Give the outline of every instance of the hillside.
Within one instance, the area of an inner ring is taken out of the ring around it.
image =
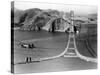
[[[42,10],[37,8],[29,9],[23,11],[21,10],[17,10],[15,7],[13,11],[13,9],[11,10],[12,12],[12,16],[14,13],[14,26],[17,26],[15,25],[20,26],[21,24],[21,27],[22,25],[21,30],[34,30],[34,26],[42,27],[45,26],[45,25],[51,18],[55,16],[56,17],[60,15],[60,12],[56,10],[49,10],[51,9],[47,10]]]
[[[66,21],[69,21],[70,14],[67,12],[58,11],[58,10],[52,10],[53,9],[43,10],[38,8],[31,8],[31,9],[27,9],[27,10],[20,10],[16,8],[13,9],[13,8],[11,9],[11,17],[12,19],[11,20],[12,25],[14,25],[14,27],[20,27],[21,30],[29,30],[30,31],[30,30],[39,30],[43,28],[44,29],[47,30],[47,29],[44,28],[48,28],[49,26],[46,26],[46,25],[52,19],[56,17],[61,17],[62,19],[65,19]],[[90,14],[88,16],[82,16],[80,15],[80,16],[75,16],[74,19],[75,22],[74,23],[78,24],[78,23],[88,23],[89,22],[89,23],[96,23],[96,20],[97,20],[97,14]],[[64,23],[64,25],[61,26],[61,24],[63,24],[63,23],[61,23],[62,21],[57,22],[60,23],[60,24],[56,24],[56,27],[57,25],[60,25],[60,29],[64,28],[64,27],[66,27],[66,23]],[[63,22],[65,22],[64,20]],[[13,23],[13,22],[15,22]],[[64,26],[62,27],[62,26]],[[64,30],[65,30],[66,28]],[[13,21],[14,20],[14,21]],[[68,28],[68,27],[67,27]]]

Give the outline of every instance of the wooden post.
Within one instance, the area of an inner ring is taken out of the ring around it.
[[[32,57],[28,57],[30,58],[30,63],[32,61],[31,58]]]
[[[28,57],[26,57],[25,61],[28,62]]]

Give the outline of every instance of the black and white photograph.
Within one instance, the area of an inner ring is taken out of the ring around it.
[[[12,1],[11,4],[11,72],[15,74],[35,73],[53,72],[68,71],[87,70],[93,69],[97,69],[98,65],[98,60],[97,37],[98,36],[97,31],[98,24],[97,22],[98,18],[97,17],[98,15],[97,6],[88,5],[70,4],[48,3],[21,1]]]

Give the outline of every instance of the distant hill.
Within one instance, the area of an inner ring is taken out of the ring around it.
[[[37,8],[29,9],[22,11],[24,10],[19,10],[15,8],[13,9],[11,9],[12,14],[14,14],[14,23],[15,27],[17,24],[17,26],[24,25],[20,28],[25,29],[26,29],[26,30],[30,28],[30,29],[34,29],[34,25],[35,27],[36,25],[41,27],[44,26],[47,21],[51,19],[50,18],[54,17],[55,16],[56,17],[60,15],[60,12],[56,10],[52,10],[50,9],[46,10],[42,10]],[[38,15],[39,13],[40,15],[36,17],[36,15]]]
[[[53,17],[55,16],[56,17],[60,15],[60,12],[56,10],[42,10],[35,8],[33,9],[29,9],[24,12],[27,14],[27,15],[24,22],[22,23],[23,25],[24,26],[20,28],[23,30],[35,30],[37,26],[38,27],[40,28],[44,26],[45,26],[48,21]]]
[[[15,7],[14,10],[14,23],[19,23],[20,21],[21,16],[24,14],[24,11],[16,9]]]
[[[44,26],[45,26],[48,21],[54,17],[60,17],[66,19],[67,21],[70,16],[71,15],[67,12],[64,12],[56,10],[48,9],[49,10],[44,10],[37,8],[33,8],[25,10],[20,10],[16,8],[12,7],[11,10],[11,19],[12,17],[11,21],[12,25],[19,27],[20,27],[21,30],[34,30],[38,28],[40,28],[40,29]],[[86,21],[87,22],[89,18],[92,19],[90,18],[95,18],[96,19],[97,18],[97,14],[88,14],[90,15],[82,16],[75,16],[74,21],[75,19],[76,23],[78,22],[82,22],[82,23]]]
[[[88,17],[91,18],[97,19],[97,14],[89,14]]]
[[[16,26],[17,25],[19,24],[21,16],[24,14],[24,11],[18,9],[13,7],[12,5],[11,10],[11,21],[12,25]]]
[[[24,22],[22,23],[25,25],[30,22],[33,18],[34,17],[39,13],[43,11],[37,8],[33,8],[35,9],[29,9],[25,10],[23,16],[22,14],[21,20],[24,20],[20,23]]]

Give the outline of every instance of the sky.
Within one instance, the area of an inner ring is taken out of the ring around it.
[[[28,2],[20,1],[15,1],[14,6],[16,8],[22,10],[31,9],[29,8],[34,8],[47,9],[52,9],[66,12],[70,12],[70,10],[73,10],[75,14],[83,14],[84,15],[89,14],[93,14],[97,13],[97,6],[93,6],[83,5],[75,5],[61,4],[47,3],[38,3],[34,2],[36,3],[32,2],[30,2],[26,1]]]

